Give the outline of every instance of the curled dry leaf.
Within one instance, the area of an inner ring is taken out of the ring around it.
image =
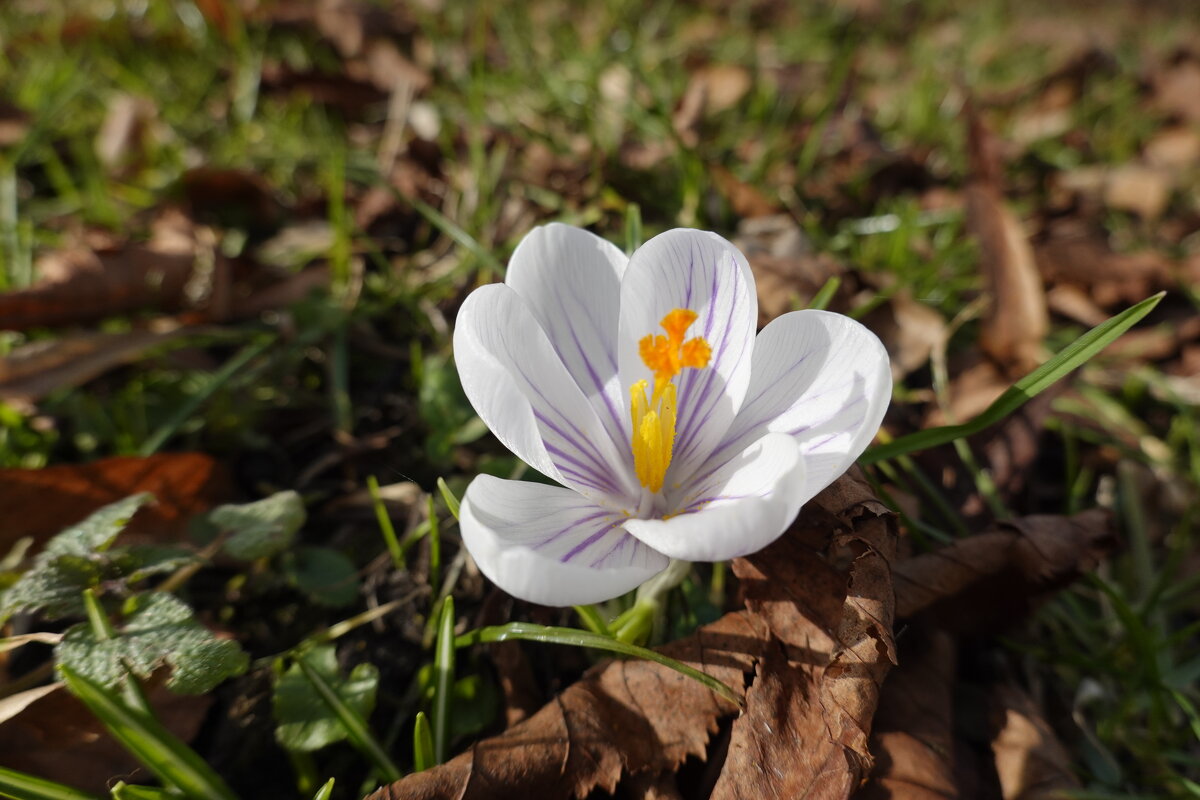
[[[163,319],[149,329],[110,333],[95,333],[72,335],[50,340],[39,340],[15,348],[7,355],[0,358],[0,399],[28,409],[35,403],[58,389],[79,386],[117,366],[137,361],[148,350],[190,332],[173,319]]]
[[[1068,791],[1081,787],[1071,767],[1070,757],[1033,700],[1024,690],[1012,685],[995,686],[990,700],[995,734],[992,741],[996,770],[1004,800],[1061,800]]]
[[[870,768],[867,739],[881,681],[893,661],[891,585],[888,566],[895,546],[894,520],[857,479],[844,477],[810,503],[793,529],[764,552],[733,562],[746,587],[747,606],[699,629],[695,634],[661,648],[665,654],[703,670],[744,696],[746,712],[733,723],[727,756],[713,791],[712,797],[805,795],[814,798],[846,798]],[[408,777],[372,795],[375,800],[422,798],[496,798],[517,796],[584,797],[596,787],[612,793],[625,776],[649,776],[636,787],[642,796],[672,797],[664,773],[674,772],[688,756],[706,759],[709,736],[737,709],[699,684],[651,661],[609,661],[597,666],[526,721],[438,767]],[[834,547],[847,569],[836,569],[811,546]],[[767,726],[789,734],[771,736]]]
[[[998,143],[984,125],[973,105],[968,104],[965,111],[968,128],[968,149],[972,175],[965,192],[967,225],[979,242],[981,267],[993,301],[981,324],[980,344],[983,351],[1005,369],[1019,375],[1026,373],[1043,361],[1042,341],[1048,330],[1049,322],[1042,282],[1030,243],[1021,223],[1005,203],[1001,179],[1002,167],[997,151]]]
[[[153,492],[158,502],[142,508],[123,533],[123,541],[136,540],[166,541],[182,535],[187,518],[231,497],[232,493],[228,478],[221,466],[212,457],[199,453],[165,453],[147,457],[116,457],[79,465],[65,465],[36,469],[0,469],[0,519],[8,520],[0,536],[0,552],[8,552],[18,538],[33,537],[35,548],[64,529],[80,521],[104,505],[144,491]]]
[[[143,776],[142,768],[137,759],[109,736],[103,725],[82,703],[67,691],[51,691],[32,701],[20,712],[0,726],[0,766],[36,775],[46,776],[85,791],[107,794],[114,776]],[[213,700],[211,696],[185,696],[169,691],[160,684],[149,687],[148,696],[156,716],[168,730],[186,742],[195,737]]]
[[[903,618],[927,615],[949,631],[992,632],[1023,617],[1040,598],[1097,565],[1117,544],[1109,512],[1097,509],[1070,516],[1036,515],[998,524],[993,530],[966,538],[933,552],[911,558],[897,564],[893,572],[896,590],[896,617]]]
[[[82,245],[46,254],[38,260],[37,270],[45,279],[29,288],[0,294],[0,326],[7,330],[26,330],[31,328],[81,323],[140,309],[172,310],[183,306],[189,289],[195,287],[193,276],[200,248],[192,224],[178,211],[168,210],[154,223],[151,238],[147,243],[128,243],[119,247],[93,249]]]
[[[956,665],[955,643],[948,633],[935,629],[916,626],[908,629],[900,644],[900,665],[888,677],[883,689],[871,739],[871,752],[875,759],[875,768],[869,782],[854,796],[856,800],[940,800],[959,797],[955,779],[954,717],[953,697]]]

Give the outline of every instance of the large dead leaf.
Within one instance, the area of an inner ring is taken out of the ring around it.
[[[106,794],[117,778],[133,783],[152,780],[153,776],[145,771],[136,758],[110,737],[101,722],[77,699],[67,691],[54,691],[32,701],[18,714],[0,725],[0,765],[35,775],[46,776],[85,791]],[[188,696],[176,694],[158,685],[150,688],[149,699],[157,717],[167,729],[185,741],[189,741],[196,735],[213,700],[212,696]]]
[[[0,324],[6,330],[25,330],[29,328],[79,323],[141,309],[173,310],[184,305],[187,287],[199,288],[192,276],[200,248],[190,222],[178,212],[168,211],[157,220],[149,243],[105,244],[93,247],[82,244],[43,255],[36,265],[42,281],[26,289],[0,294]]]
[[[0,399],[28,408],[57,389],[77,387],[117,366],[137,361],[148,350],[178,337],[189,331],[173,319],[164,319],[149,328],[115,333],[96,333],[72,335],[50,340],[40,340],[17,347],[7,355],[0,358]]]
[[[7,552],[19,538],[33,537],[35,547],[103,506],[136,493],[150,491],[156,496],[157,502],[140,510],[122,536],[150,538],[160,541],[181,535],[189,517],[231,497],[229,481],[221,465],[209,456],[198,453],[165,453],[147,457],[116,457],[79,465],[66,465],[37,469],[0,469],[0,518],[7,521],[0,532],[0,553]]]
[[[1036,515],[998,524],[994,529],[898,563],[893,571],[896,590],[896,616],[903,619],[925,614],[950,631],[992,632],[1023,618],[1038,601],[1094,566],[1114,548],[1116,540],[1108,511],[1094,509],[1071,516]]]
[[[953,638],[939,630],[913,626],[900,642],[900,665],[887,677],[871,739],[871,751],[875,759],[875,768],[870,781],[854,797],[858,800],[938,800],[960,797],[955,781],[954,718],[953,698],[956,656]]]
[[[766,550],[734,563],[746,589],[747,610],[734,612],[661,650],[711,674],[745,697],[745,712],[733,723],[727,756],[713,791],[713,797],[772,796],[846,797],[870,769],[867,740],[880,684],[893,659],[890,563],[896,538],[892,518],[859,480],[845,476],[811,502],[791,531]],[[720,720],[737,710],[694,681],[649,661],[609,661],[594,668],[532,717],[443,765],[409,777],[377,792],[372,798],[492,798],[533,795],[581,797],[598,788],[612,793],[625,776],[638,776],[639,796],[671,796],[670,782],[663,778],[690,756],[706,759],[709,738]],[[845,569],[837,569],[818,551],[828,549]],[[771,735],[767,726],[788,732],[786,736]]]
[[[1004,201],[1001,164],[996,140],[986,128],[972,105],[968,105],[966,113],[968,128],[968,146],[972,175],[965,192],[967,225],[979,242],[981,265],[992,302],[981,324],[980,345],[984,352],[1014,374],[1025,374],[1043,360],[1042,340],[1048,329],[1048,315],[1041,279],[1028,238],[1020,222]]]
[[[993,688],[991,700],[996,733],[992,741],[996,770],[1004,800],[1062,800],[1068,791],[1081,788],[1072,768],[1069,756],[1032,698],[1020,688],[1010,685],[1000,685]]]

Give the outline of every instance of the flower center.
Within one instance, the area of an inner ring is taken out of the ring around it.
[[[674,309],[659,322],[667,335],[649,334],[639,341],[641,359],[654,374],[653,393],[647,398],[648,380],[637,381],[631,388],[632,448],[635,470],[641,484],[653,493],[660,491],[672,458],[676,420],[676,388],[672,379],[685,368],[707,368],[711,355],[711,346],[700,336],[684,342],[684,335],[697,317],[696,312],[685,309]]]

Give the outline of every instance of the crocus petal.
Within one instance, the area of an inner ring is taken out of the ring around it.
[[[709,463],[696,474],[718,467],[724,459],[771,431],[794,436],[804,457],[807,477],[800,500],[804,503],[848,469],[875,436],[891,398],[892,381],[888,357],[884,346],[871,331],[848,317],[824,311],[808,310],[787,313],[768,324],[756,339],[750,385],[744,404],[721,445],[712,453]]]
[[[599,602],[627,592],[667,567],[668,558],[630,536],[621,526],[628,520],[624,513],[601,508],[570,489],[479,475],[467,489],[459,512],[462,539],[483,573],[494,583],[513,596],[539,604],[561,606]]]
[[[595,499],[609,499],[622,504],[638,489],[624,459],[522,298],[511,288],[500,283],[481,287],[468,296],[459,313],[454,336],[454,353],[464,392],[486,425],[513,453],[544,474]]]
[[[712,359],[704,369],[686,369],[676,378],[678,402],[674,457],[666,477],[667,486],[684,483],[722,438],[737,413],[748,386],[757,312],[753,278],[745,257],[732,244],[714,233],[680,228],[654,237],[633,254],[622,282],[618,349],[621,383],[626,390],[639,380],[653,381],[653,376],[640,357],[638,342],[647,334],[661,334],[660,321],[675,308],[693,310],[699,315],[686,334],[687,338],[702,336],[712,347]]]
[[[510,259],[505,281],[525,300],[567,369],[594,407],[611,438],[621,444],[623,453],[629,450],[629,417],[618,373],[616,346],[620,298],[620,282],[628,260],[622,251],[607,241],[585,230],[557,223],[536,228],[523,239]]]
[[[720,561],[757,551],[777,538],[794,519],[800,508],[805,468],[798,443],[793,437],[782,434],[768,434],[725,463],[720,468],[675,500],[676,514],[666,519],[627,520],[624,527],[634,536],[652,548],[672,558],[693,561]]]

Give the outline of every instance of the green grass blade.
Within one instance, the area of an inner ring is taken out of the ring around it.
[[[388,185],[383,186],[392,190],[393,194],[408,203],[432,225],[471,253],[497,277],[502,277],[505,273],[504,267],[488,249],[484,247],[471,235],[436,209],[415,197],[406,197]]]
[[[198,408],[238,371],[255,358],[267,350],[275,341],[276,337],[272,336],[246,346],[209,377],[201,389],[181,404],[174,414],[148,438],[143,442],[137,453],[142,456],[150,456],[156,452],[188,421]]]
[[[573,607],[576,613],[587,629],[593,633],[604,636],[612,635],[609,627],[595,606],[589,605],[577,605]]]
[[[296,663],[326,705],[338,718],[346,730],[351,741],[380,771],[387,781],[399,781],[403,774],[389,757],[370,731],[365,720],[354,709],[347,705],[332,686],[303,658],[297,658]]]
[[[460,502],[443,478],[439,477],[437,481],[437,485],[448,510],[455,520],[459,520],[460,506]]]
[[[1143,318],[1161,301],[1166,292],[1161,292],[1142,301],[1090,330],[1052,358],[1017,382],[1007,390],[983,412],[967,423],[933,428],[917,432],[869,449],[859,459],[860,463],[869,464],[945,444],[977,433],[1010,415],[1031,399],[1089,360]]]
[[[422,711],[417,713],[414,725],[413,741],[414,753],[414,771],[421,772],[435,765],[434,748],[431,728],[428,718],[425,713]]]
[[[841,279],[835,275],[829,278],[821,287],[813,297],[808,306],[811,309],[822,310],[826,309],[829,303],[833,298],[841,284]]]
[[[203,800],[236,800],[236,796],[199,755],[171,733],[156,718],[129,708],[115,694],[60,664],[59,670],[68,687],[107,728],[117,741],[164,782],[186,796]]]
[[[162,788],[127,784],[121,781],[111,788],[111,797],[115,800],[176,800],[178,795]]]
[[[0,797],[13,798],[17,800],[101,800],[97,796],[71,787],[4,767],[0,767]]]
[[[514,622],[499,626],[487,627],[468,632],[457,638],[455,646],[462,647],[478,643],[498,642],[512,639],[542,642],[597,649],[655,662],[674,670],[701,683],[715,693],[740,706],[742,701],[731,688],[701,671],[655,651],[578,629],[545,626],[522,622]]]
[[[436,598],[440,595],[441,571],[440,528],[434,500],[431,494],[427,498],[427,516],[429,524],[429,582],[432,597]]]
[[[406,569],[406,558],[380,492],[380,486],[377,479],[374,475],[368,475],[367,484],[377,522],[383,536],[394,566],[398,570]]]
[[[447,595],[442,605],[434,661],[435,682],[432,715],[433,752],[435,763],[443,763],[447,753],[454,686],[456,647],[454,632],[455,616],[453,598]]]
[[[335,778],[331,778],[317,791],[312,800],[329,800],[332,794],[335,783]]]
[[[642,218],[640,206],[636,203],[631,203],[626,207],[625,225],[626,255],[631,256],[636,249],[641,246],[643,234],[642,229]]]

